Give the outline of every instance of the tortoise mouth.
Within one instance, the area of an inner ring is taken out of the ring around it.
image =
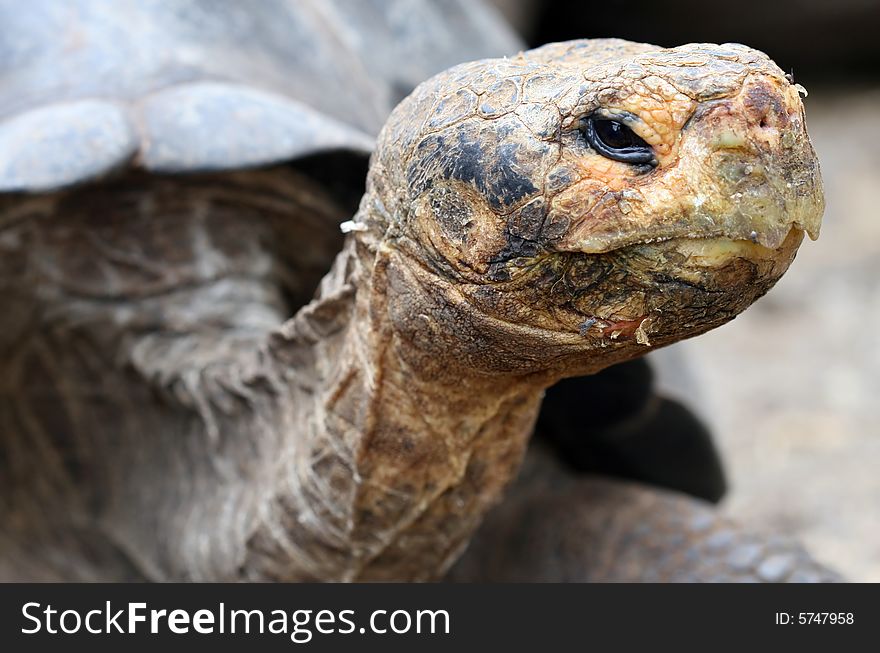
[[[655,282],[680,282],[711,293],[725,292],[733,293],[749,285],[775,282],[786,272],[803,240],[805,231],[793,226],[782,241],[774,248],[752,241],[733,237],[679,238],[627,246],[614,252],[634,274],[642,278],[649,278]]]
[[[576,247],[559,249],[556,251],[578,254],[590,255],[611,254],[631,250],[635,248],[657,247],[672,243],[693,255],[711,258],[736,256],[766,258],[783,249],[793,233],[800,234],[802,240],[803,235],[809,234],[812,241],[817,238],[812,232],[796,222],[787,224],[785,228],[771,234],[752,231],[718,229],[701,233],[671,231],[665,234],[647,236],[643,234],[634,234],[602,242],[587,240],[580,241]]]
[[[737,236],[675,237],[632,244],[611,251],[624,252],[636,252],[644,255],[652,253],[659,255],[678,253],[691,265],[706,267],[720,267],[734,259],[763,260],[773,259],[786,252],[793,246],[797,247],[803,240],[804,230],[793,226],[780,242],[772,246],[764,244],[752,239],[744,239]]]
[[[678,277],[692,277],[697,273],[708,276],[734,265],[745,263],[779,275],[784,273],[805,236],[805,230],[793,225],[779,242],[770,247],[753,239],[744,239],[737,235],[677,236],[662,237],[631,242],[599,252],[560,250],[548,252],[547,261],[556,257],[571,264],[596,267],[603,264],[644,277],[649,271],[654,280],[658,280],[657,273],[671,280]]]
[[[505,275],[499,279],[493,278],[492,288],[508,291],[517,291],[528,285],[539,283],[542,276],[552,281],[551,295],[564,291],[574,294],[588,291],[598,282],[610,276],[617,279],[617,292],[633,284],[641,286],[674,281],[682,281],[713,292],[725,291],[727,286],[743,285],[750,276],[756,279],[778,278],[786,271],[805,235],[804,229],[793,226],[775,248],[735,236],[673,236],[630,243],[602,252],[591,252],[549,249],[534,259],[517,259],[497,264]],[[753,270],[753,274],[731,274],[732,268]]]

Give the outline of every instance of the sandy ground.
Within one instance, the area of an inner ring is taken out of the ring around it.
[[[821,162],[826,189],[827,208],[819,241],[804,243],[790,271],[767,296],[729,325],[676,347],[687,361],[691,377],[689,402],[713,425],[725,458],[732,487],[721,509],[743,522],[790,533],[805,542],[815,556],[856,581],[880,581],[880,340],[875,329],[880,329],[880,87],[859,92],[814,88],[807,100],[808,127]]]

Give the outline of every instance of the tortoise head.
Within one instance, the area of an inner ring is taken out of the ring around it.
[[[707,330],[728,321],[767,291],[787,269],[805,233],[817,238],[824,204],[818,161],[807,136],[800,90],[766,55],[741,45],[695,44],[669,49],[611,39],[552,44],[511,59],[482,61],[459,66],[426,82],[396,109],[381,136],[368,183],[375,210],[366,211],[368,223],[393,260],[398,330],[411,341],[452,347],[468,365],[487,371],[583,373]]]

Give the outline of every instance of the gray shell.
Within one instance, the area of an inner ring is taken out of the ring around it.
[[[0,191],[45,191],[89,180],[129,165],[158,173],[229,169],[271,164],[329,150],[369,154],[375,136],[394,104],[424,78],[459,62],[515,52],[521,44],[490,8],[469,0],[107,0],[0,0]]]

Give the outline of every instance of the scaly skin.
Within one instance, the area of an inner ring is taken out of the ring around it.
[[[112,502],[78,505],[76,528],[99,531],[143,576],[156,579],[415,580],[437,578],[457,559],[473,532],[519,467],[545,388],[564,376],[590,373],[727,322],[768,290],[790,265],[804,232],[817,236],[823,205],[818,165],[808,139],[797,89],[767,57],[742,46],[686,46],[669,50],[641,44],[601,40],[552,45],[508,59],[461,65],[424,83],[394,111],[380,137],[354,230],[314,299],[278,330],[249,325],[244,339],[233,310],[224,310],[233,324],[204,330],[200,313],[183,324],[158,325],[175,336],[156,350],[134,347],[125,325],[104,316],[117,330],[100,365],[124,369],[125,396],[138,398],[138,414],[108,408],[115,419],[92,423],[95,439],[116,443],[83,453],[126,475],[93,493]],[[598,109],[621,118],[655,150],[656,169],[608,160],[588,147],[578,129],[583,117]],[[242,312],[263,300],[277,316],[279,278],[257,265],[260,292],[243,293]],[[235,369],[236,401],[224,401],[223,371]],[[55,382],[70,415],[84,402]],[[196,240],[186,256],[208,263]],[[24,405],[52,403],[37,391]],[[216,321],[208,296],[198,309]],[[76,378],[79,362],[55,375]],[[48,489],[45,506],[56,500],[64,491]],[[197,192],[181,181],[181,198]],[[162,483],[148,480],[161,469]]]

